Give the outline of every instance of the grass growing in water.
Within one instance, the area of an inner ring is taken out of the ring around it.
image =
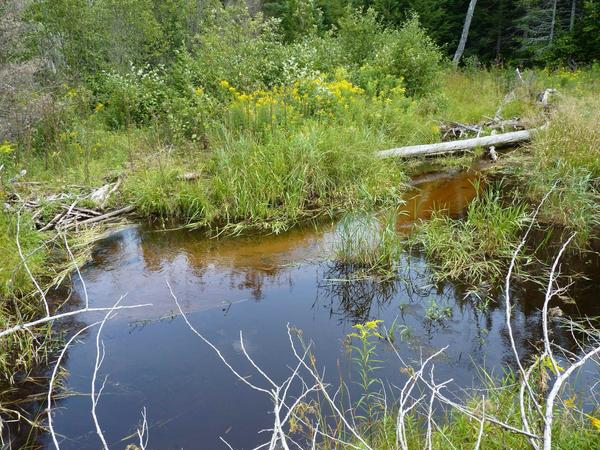
[[[370,276],[374,275],[391,278],[396,275],[398,262],[403,248],[402,242],[394,227],[394,214],[389,214],[380,220],[368,215],[346,217],[340,224],[338,233],[339,237],[336,243],[334,259],[336,263],[349,267],[356,276]]]
[[[503,276],[505,264],[511,257],[519,237],[519,232],[527,219],[525,204],[515,203],[505,205],[501,198],[500,187],[488,189],[478,195],[469,205],[464,219],[454,219],[440,213],[434,214],[431,220],[420,222],[411,239],[411,243],[419,248],[433,264],[435,278],[439,280],[456,280],[474,284],[497,280]]]
[[[585,246],[594,227],[598,226],[600,222],[599,190],[600,186],[600,130],[597,125],[600,114],[600,100],[596,97],[586,97],[582,99],[561,99],[554,117],[545,131],[536,135],[530,146],[531,157],[521,175],[524,182],[524,195],[528,200],[537,202],[556,185],[541,212],[540,218],[545,221],[558,224],[578,232],[578,243]]]

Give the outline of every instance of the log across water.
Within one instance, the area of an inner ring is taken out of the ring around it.
[[[536,129],[524,130],[475,138],[432,144],[417,145],[390,149],[377,152],[376,155],[381,158],[394,157],[402,157],[427,156],[458,152],[478,147],[507,146],[529,141],[534,133],[540,129]]]

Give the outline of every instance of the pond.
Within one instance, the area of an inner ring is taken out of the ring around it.
[[[335,221],[297,229],[281,235],[210,239],[200,232],[159,230],[137,226],[116,232],[96,245],[92,260],[82,272],[92,306],[110,306],[125,292],[124,304],[152,303],[151,307],[122,311],[106,324],[102,334],[106,354],[99,376],[107,381],[98,405],[98,417],[111,448],[125,448],[139,424],[142,410],[147,410],[151,448],[170,449],[225,449],[221,436],[235,449],[250,449],[266,440],[258,431],[272,424],[270,401],[236,379],[207,344],[192,333],[180,316],[167,286],[168,281],[192,324],[218,348],[233,367],[258,384],[261,380],[241,353],[240,330],[248,353],[275,380],[285,379],[294,360],[287,337],[287,324],[302,330],[305,341],[313,341],[318,366],[326,368],[326,379],[334,383],[341,375],[349,382],[351,395],[359,395],[345,342],[352,325],[377,318],[404,331],[396,344],[403,358],[414,361],[448,345],[448,349],[435,363],[439,379],[453,379],[450,390],[481,385],[480,367],[499,377],[506,366],[514,367],[508,341],[501,292],[483,309],[464,286],[449,284],[434,285],[429,281],[427,263],[417,255],[404,255],[399,281],[389,282],[370,280],[336,282],[341,277],[331,260],[337,227]],[[67,388],[75,394],[57,401],[54,424],[64,449],[94,449],[100,447],[90,413],[90,383],[96,353],[94,329],[69,349],[65,362]],[[398,231],[405,234],[416,220],[429,217],[435,207],[459,217],[476,194],[477,172],[466,171],[444,176],[436,175],[415,180],[415,190],[410,193],[397,221]],[[519,352],[525,359],[540,339],[540,308],[543,301],[542,287],[532,282],[514,285],[514,327]],[[600,310],[593,287],[600,283],[600,260],[591,253],[565,260],[565,266],[586,276],[577,278],[570,292],[577,302],[560,306],[568,313],[598,315]],[[376,375],[398,385],[404,377],[396,356],[384,345],[378,346],[378,355],[384,362]],[[554,336],[566,345],[572,345],[567,332],[553,325]],[[74,294],[83,297],[83,283],[75,277]],[[42,435],[39,444],[50,447],[50,439]],[[432,310],[443,311],[441,319],[432,319]],[[79,319],[89,324],[99,317],[87,316]],[[594,374],[581,374],[582,384]]]

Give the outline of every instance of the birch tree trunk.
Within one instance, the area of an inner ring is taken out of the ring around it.
[[[474,12],[477,0],[470,0],[469,6],[467,12],[461,36],[458,47],[454,55],[453,60],[453,64],[456,68],[463,54],[466,44],[470,27]]]
[[[571,10],[569,27],[569,31],[572,33],[574,29],[576,12],[577,6],[577,2],[576,0],[572,0],[571,5]]]
[[[550,25],[549,43],[551,44],[553,43],[555,26],[556,22],[557,4],[557,0],[553,1],[552,13],[551,26]]]

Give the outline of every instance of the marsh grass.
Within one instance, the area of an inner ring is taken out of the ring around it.
[[[0,329],[5,329],[10,325],[14,325],[15,321],[34,317],[44,309],[42,303],[31,294],[33,284],[22,263],[16,243],[16,217],[3,211],[0,214],[0,260],[2,264],[0,270]],[[2,341],[2,351],[0,351],[0,372],[4,380],[14,382],[18,374],[27,373],[37,363],[44,360],[47,354],[47,346],[39,343],[45,342],[48,332],[47,327],[37,330],[37,335],[26,333],[17,333],[9,336]],[[24,213],[21,218],[19,240],[23,253],[26,257],[32,274],[40,277],[46,274],[50,253],[41,235],[34,230],[28,216]]]
[[[346,272],[352,273],[354,277],[369,276],[375,276],[387,278],[394,278],[397,274],[397,268],[403,248],[403,243],[395,228],[394,214],[391,212],[379,219],[371,215],[349,216],[343,219],[340,223],[334,251],[334,262],[347,268]]]
[[[489,188],[480,193],[469,205],[464,218],[456,219],[449,217],[442,212],[435,213],[429,221],[421,221],[411,238],[411,245],[421,252],[430,260],[434,269],[434,277],[438,280],[455,280],[475,285],[496,281],[503,276],[505,266],[510,258],[519,239],[519,232],[527,220],[527,210],[523,203],[504,204],[501,193],[502,186]]]
[[[582,99],[573,98],[561,98],[548,129],[537,135],[529,147],[530,157],[524,161],[524,167],[520,174],[524,183],[520,191],[527,200],[537,203],[547,192],[554,189],[541,213],[541,220],[561,226],[578,233],[577,241],[580,246],[585,246],[594,230],[600,223],[600,130],[597,125],[600,115],[600,99],[586,96]]]
[[[518,398],[518,383],[515,375],[509,372],[499,379],[490,374],[484,373],[483,389],[472,394],[464,400],[467,406],[474,411],[481,411],[485,400],[485,413],[500,418],[515,427],[520,426]],[[589,418],[574,405],[570,407],[565,405],[556,411],[553,432],[555,448],[597,448],[598,431],[590,422]],[[460,448],[474,448],[479,432],[479,422],[455,411],[438,411],[436,421],[441,425],[432,429],[432,448],[452,448],[449,443]],[[489,423],[485,424],[480,448],[496,450],[530,448],[530,444],[525,437]],[[393,448],[390,443],[394,443],[396,430],[395,417],[391,414],[370,425],[372,440],[372,448],[383,449]],[[426,429],[426,422],[422,414],[413,414],[407,418],[407,440],[410,448],[425,448],[427,444],[423,430]],[[485,391],[485,399],[482,399],[481,391]]]
[[[160,168],[156,165],[135,171],[128,178],[125,185],[125,195],[129,202],[136,204],[143,215],[166,218],[174,217],[194,226],[228,226],[232,229],[257,228],[278,233],[298,223],[325,214],[337,214],[340,210],[369,209],[397,204],[405,187],[405,176],[396,162],[380,160],[374,157],[372,149],[378,148],[384,138],[358,126],[334,126],[310,121],[294,131],[277,130],[262,136],[225,134],[221,138],[220,146],[208,155],[195,159],[176,154],[168,157]],[[182,174],[190,171],[198,174],[197,180],[187,181],[182,179]]]

